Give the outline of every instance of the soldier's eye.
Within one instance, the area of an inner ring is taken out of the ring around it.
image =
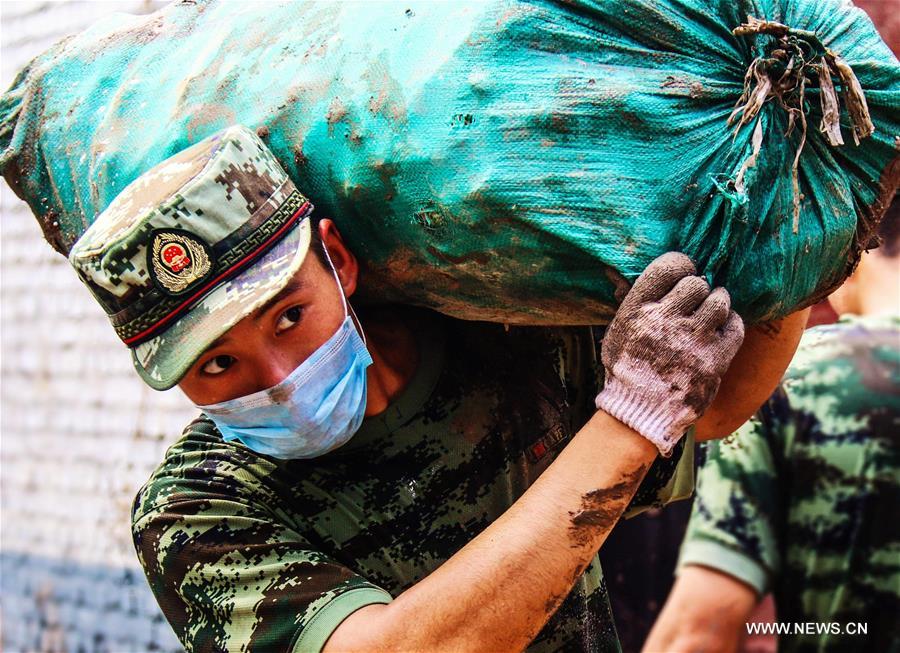
[[[276,334],[280,333],[295,326],[300,320],[302,316],[302,307],[298,305],[299,306],[293,306],[284,311],[280,317],[276,326]]]
[[[204,373],[213,375],[220,374],[228,369],[233,364],[235,360],[232,356],[226,355],[219,355],[210,360],[203,366],[202,370]]]

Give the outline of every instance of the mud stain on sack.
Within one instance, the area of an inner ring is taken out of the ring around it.
[[[704,93],[704,88],[702,83],[698,81],[689,82],[687,79],[668,75],[665,80],[660,84],[660,88],[664,88],[683,89],[688,91],[687,95],[692,99],[698,99],[702,97]]]
[[[867,220],[858,222],[858,228],[857,243],[861,249],[866,248],[871,248],[872,238],[877,230],[881,220],[885,219],[888,210],[900,185],[900,136],[894,136],[893,147],[896,154],[881,174],[878,183],[879,192],[873,203],[865,212]]]
[[[504,142],[515,142],[530,141],[533,137],[531,130],[524,126],[515,126],[502,129],[502,138]]]
[[[549,126],[551,130],[559,134],[571,134],[575,131],[577,119],[573,115],[558,111],[551,114]]]
[[[59,214],[52,209],[48,209],[45,213],[42,214],[40,222],[45,240],[58,252],[67,256],[69,251],[79,236],[76,234],[64,234],[60,227]]]
[[[471,114],[464,114],[458,113],[452,117],[450,122],[450,126],[454,128],[457,127],[467,127],[474,122],[474,116]]]
[[[397,193],[397,189],[394,183],[394,177],[399,173],[399,165],[396,163],[388,163],[384,161],[379,161],[373,167],[384,188],[385,192],[384,198],[387,202],[393,200]]]
[[[408,119],[406,102],[402,88],[397,80],[392,76],[388,67],[382,62],[374,60],[362,77],[367,81],[371,94],[368,104],[368,108],[372,115],[381,115],[393,126],[405,125]]]
[[[271,118],[268,124],[273,131],[281,129],[286,132],[290,130],[298,131],[300,127],[297,123],[295,113],[298,102],[305,107],[312,107],[317,106],[324,101],[331,91],[334,80],[330,77],[325,79],[305,81],[293,85],[286,89],[284,99],[277,103],[273,103],[274,107],[270,112]],[[292,137],[295,142],[298,138]]]
[[[627,110],[621,110],[620,114],[623,121],[631,128],[638,132],[639,132],[646,127],[644,118],[633,111]]]
[[[142,23],[136,27],[131,24],[106,36],[91,47],[90,59],[93,60],[111,50],[124,47],[131,47],[147,45],[165,32],[168,26],[165,18],[166,8],[148,15]]]
[[[357,146],[362,143],[363,137],[358,120],[353,117],[351,113],[352,105],[348,105],[344,100],[339,97],[333,97],[326,115],[329,136],[334,136],[335,126],[339,123],[343,123],[347,126],[347,130],[344,134],[344,138],[348,140],[352,146]]]
[[[309,161],[308,157],[302,152],[302,144],[293,148],[293,159],[295,168],[298,174],[305,174]]]
[[[201,104],[190,109],[188,113],[190,117],[186,124],[186,130],[188,141],[192,143],[201,139],[213,130],[208,128],[208,126],[219,122],[223,127],[237,122],[235,114],[231,108],[223,104]]]
[[[627,506],[644,476],[649,466],[645,463],[631,472],[623,475],[620,481],[607,488],[591,490],[581,496],[581,509],[577,512],[569,512],[570,520],[569,537],[572,548],[581,548],[590,543],[597,533],[611,528]]]
[[[328,129],[329,135],[333,135],[334,131],[334,126],[338,123],[345,120],[349,114],[349,110],[346,104],[339,98],[335,97],[331,102],[326,117],[326,121],[328,125]]]
[[[900,185],[900,155],[893,158],[883,171],[879,179],[877,188],[878,193],[871,205],[864,205],[857,213],[857,225],[853,241],[849,248],[844,269],[840,271],[830,280],[821,284],[818,289],[805,300],[792,308],[790,312],[802,310],[821,301],[842,285],[847,278],[852,275],[859,263],[862,252],[879,246],[877,231],[881,222],[886,216],[887,211]],[[893,144],[895,152],[900,152],[900,136],[895,136]],[[773,310],[761,319],[770,319]]]
[[[477,230],[478,235],[506,232],[511,228],[521,227],[520,216],[517,210],[496,193],[488,185],[483,185],[467,194],[463,200],[461,210],[458,215],[462,224]],[[480,222],[478,218],[483,215],[490,218]]]
[[[473,263],[481,265],[485,265],[490,262],[491,256],[487,253],[473,252],[461,255],[454,255],[447,252],[442,252],[438,250],[430,244],[425,250],[437,259],[445,261],[454,265],[458,265],[468,263]]]

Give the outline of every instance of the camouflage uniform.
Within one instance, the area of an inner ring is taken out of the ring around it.
[[[751,585],[760,594],[774,592],[779,623],[868,623],[868,635],[781,635],[779,651],[900,651],[900,530],[897,515],[900,493],[900,318],[843,318],[836,324],[808,330],[780,388],[752,420],[725,441],[710,443],[707,460],[699,473],[697,495],[679,565],[698,564],[719,569]]]
[[[597,384],[596,340],[590,329],[513,328],[454,320],[407,308],[422,355],[412,381],[385,413],[366,420],[350,444],[312,460],[277,460],[224,440],[204,416],[191,424],[137,496],[132,513],[135,544],[151,586],[168,620],[188,651],[318,651],[339,623],[353,611],[367,604],[386,603],[436,569],[509,508],[537,478],[592,413]],[[528,651],[620,651],[599,563],[596,558]],[[658,458],[630,506],[632,512],[688,495],[692,488],[692,438],[669,459]]]

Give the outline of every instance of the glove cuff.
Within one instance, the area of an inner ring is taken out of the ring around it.
[[[663,402],[655,402],[652,397],[636,392],[615,378],[608,376],[605,386],[595,400],[596,407],[603,410],[639,433],[655,445],[663,457],[670,457],[674,448],[688,428],[680,429],[676,416],[672,415],[671,409]]]

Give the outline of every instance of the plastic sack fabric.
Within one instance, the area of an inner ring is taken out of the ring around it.
[[[231,123],[255,127],[323,217],[332,217],[362,264],[362,295],[374,300],[418,303],[461,318],[535,324],[603,323],[633,279],[659,254],[673,249],[688,253],[711,282],[728,287],[736,308],[748,322],[777,318],[823,297],[849,274],[896,189],[900,172],[900,66],[863,12],[839,0],[587,0],[564,2],[495,0],[482,2],[372,3],[251,3],[183,2],[147,16],[116,15],[52,47],[22,72],[0,103],[0,165],[7,181],[31,206],[52,245],[65,254],[93,218],[131,181],[159,161]],[[735,35],[735,28],[756,18],[787,26]],[[852,74],[862,91],[874,132],[867,137],[859,97]]]

